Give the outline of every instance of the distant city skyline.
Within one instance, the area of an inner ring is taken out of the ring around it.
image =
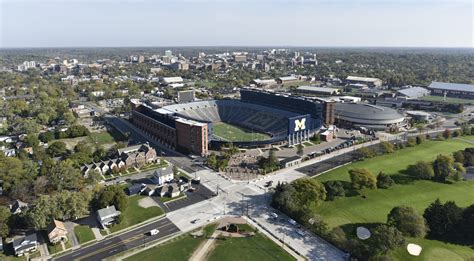
[[[25,47],[96,47],[165,46],[293,46],[358,47],[474,47],[474,5],[472,0],[360,0],[313,0],[278,1],[264,0],[184,0],[180,1],[162,0],[123,0],[119,1],[105,0],[48,0],[44,1],[26,0],[0,0],[0,48]]]

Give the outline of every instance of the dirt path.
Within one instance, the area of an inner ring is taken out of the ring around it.
[[[208,239],[195,250],[193,254],[190,258],[189,260],[192,261],[198,261],[205,260],[205,257],[210,253],[211,253],[215,246],[216,240],[218,236],[220,233],[220,231],[216,230]]]

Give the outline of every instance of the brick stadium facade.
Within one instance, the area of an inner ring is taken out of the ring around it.
[[[133,107],[131,121],[136,126],[163,144],[173,149],[186,153],[190,153],[200,155],[206,155],[208,152],[208,144],[207,140],[208,134],[207,124],[185,119],[160,114],[152,109],[142,105],[138,105]]]

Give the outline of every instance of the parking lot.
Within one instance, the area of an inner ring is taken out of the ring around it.
[[[170,212],[205,200],[210,198],[214,196],[214,192],[210,190],[201,184],[193,184],[192,186],[197,189],[193,192],[185,191],[186,197],[164,203],[161,202],[159,197],[151,197],[162,207],[165,212]]]

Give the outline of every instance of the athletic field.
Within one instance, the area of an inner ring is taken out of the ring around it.
[[[213,123],[213,134],[218,137],[227,141],[255,141],[266,140],[271,138],[269,135],[258,132],[252,132],[252,130],[248,130],[232,125],[223,122]]]

